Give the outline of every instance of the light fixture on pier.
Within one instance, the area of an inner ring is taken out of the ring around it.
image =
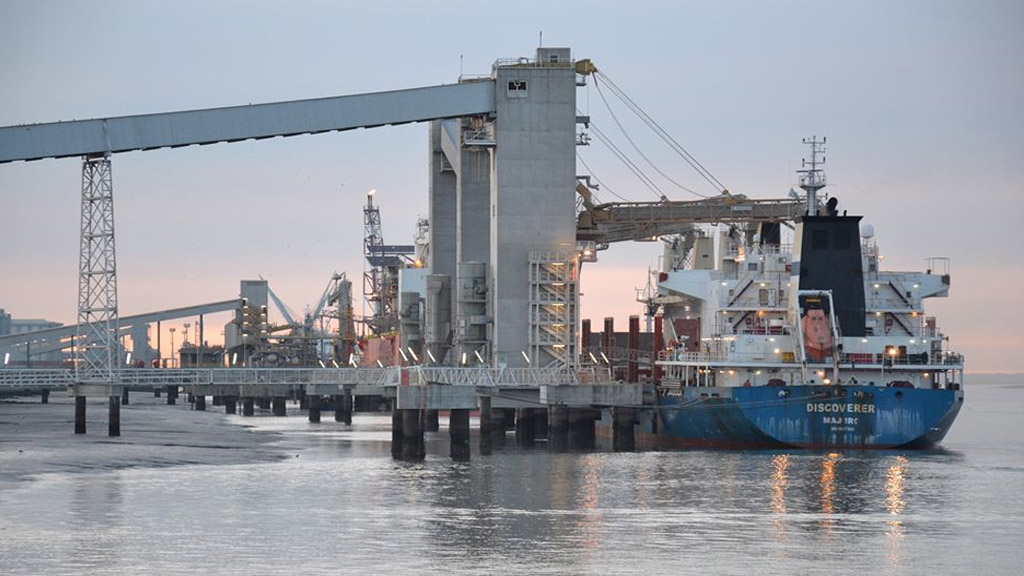
[[[419,362],[419,359],[417,355],[414,350],[410,347],[409,346],[408,351],[409,353],[415,362]]]
[[[428,348],[427,353],[427,354],[432,364],[437,364],[437,361],[430,350]]]
[[[528,365],[531,364],[532,364],[530,357],[527,355],[525,351],[521,351],[522,356],[523,356],[526,361]]]
[[[484,363],[484,360],[478,350],[474,350],[474,353],[479,363]]]
[[[404,361],[407,362],[409,361],[407,356],[403,349],[399,348],[399,352]]]

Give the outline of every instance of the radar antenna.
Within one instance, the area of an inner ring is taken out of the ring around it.
[[[814,135],[811,139],[804,138],[803,143],[809,145],[811,149],[810,161],[802,159],[802,169],[797,171],[800,175],[800,187],[806,192],[807,210],[808,216],[816,216],[818,212],[817,192],[826,186],[826,178],[824,172],[819,166],[824,165],[825,161],[824,155],[826,139],[824,136],[820,142]]]

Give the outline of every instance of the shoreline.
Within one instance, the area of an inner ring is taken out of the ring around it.
[[[74,402],[72,397],[56,393],[50,395],[49,404],[42,404],[38,395],[6,398],[0,401],[0,491],[39,475],[51,473],[89,473],[141,467],[156,468],[186,465],[220,465],[278,461],[286,458],[286,449],[279,445],[283,435],[232,422],[222,411],[193,411],[186,401],[173,406],[166,405],[166,397],[155,398],[151,393],[133,392],[129,405],[121,405],[121,437],[107,436],[108,402],[106,398],[89,399],[87,406],[87,435],[74,434]]]

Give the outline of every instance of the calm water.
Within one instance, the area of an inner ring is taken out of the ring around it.
[[[389,416],[357,415],[351,430],[328,419],[314,427],[302,417],[245,419],[257,430],[282,433],[279,447],[288,457],[276,462],[50,473],[0,485],[0,574],[380,574],[419,574],[441,571],[447,574],[1020,574],[1024,558],[1024,446],[1017,429],[1024,410],[1024,380],[1005,377],[969,377],[966,405],[941,451],[829,454],[818,452],[681,452],[548,454],[543,447],[525,450],[512,447],[459,464],[448,460],[445,434],[431,436],[426,462],[411,464],[391,461]]]

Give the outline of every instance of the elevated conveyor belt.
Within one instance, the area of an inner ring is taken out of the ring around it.
[[[770,221],[791,222],[806,211],[804,201],[791,199],[763,200],[753,200],[741,195],[732,195],[696,201],[632,202],[604,204],[586,207],[578,216],[577,227],[577,239],[581,241],[591,241],[601,244],[625,241],[649,240],[654,237],[687,231],[694,224]]]
[[[71,344],[70,340],[77,334],[77,325],[66,326],[3,336],[0,336],[0,346],[20,346],[28,342],[32,342],[32,349],[35,353],[40,354],[61,349],[69,348]],[[237,298],[225,301],[128,316],[119,317],[119,326],[123,333],[135,325],[234,310],[241,307],[241,300]]]
[[[112,153],[308,134],[462,117],[489,113],[495,111],[494,82],[489,79],[457,84],[296,101],[73,121],[0,127],[0,163],[22,160],[101,155]]]

